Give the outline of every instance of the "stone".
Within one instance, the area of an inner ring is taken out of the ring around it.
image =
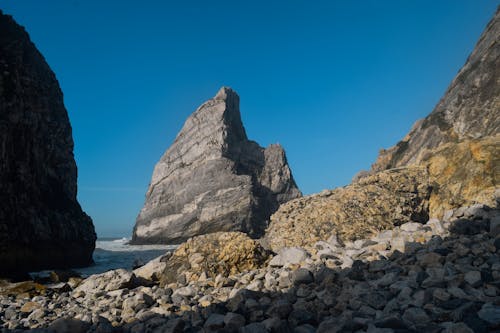
[[[435,218],[431,218],[426,224],[426,226],[430,227],[432,230],[434,234],[439,234],[437,235],[444,234],[446,230],[445,229],[443,224],[439,219]]]
[[[478,313],[479,318],[487,322],[493,326],[497,326],[500,325],[500,306],[492,304],[493,303],[485,303],[481,308]]]
[[[270,266],[279,267],[291,265],[295,265],[299,264],[307,259],[308,255],[306,251],[299,247],[288,247],[284,248],[281,248],[276,256],[273,257],[269,263]]]
[[[439,302],[447,302],[450,298],[451,297],[449,293],[448,293],[444,290],[440,288],[436,288],[433,292],[433,298]]]
[[[481,285],[482,283],[481,272],[477,271],[468,271],[464,276],[464,280],[473,287],[477,287]]]
[[[204,327],[209,329],[212,330],[216,330],[221,328],[224,327],[225,317],[224,315],[214,313],[209,316],[204,325]]]
[[[165,256],[160,256],[150,261],[144,265],[134,270],[133,272],[135,276],[143,278],[148,280],[157,281],[159,280],[161,275],[166,267]]]
[[[406,329],[408,328],[406,323],[397,315],[393,314],[394,315],[390,315],[377,319],[375,322],[375,326],[381,328],[402,329]]]
[[[31,313],[33,310],[41,308],[41,306],[39,303],[35,302],[28,302],[24,304],[23,305],[20,309],[21,312],[26,313]]]
[[[431,191],[431,186],[427,172],[424,168],[417,167],[398,170],[393,170],[381,172],[365,177],[345,187],[333,190],[330,196],[326,197],[317,194],[295,199],[283,204],[279,208],[271,217],[271,221],[266,231],[265,238],[274,252],[278,252],[281,248],[297,246],[303,248],[312,253],[317,252],[313,245],[319,241],[326,241],[333,233],[342,241],[354,240],[367,237],[377,232],[412,221],[423,223],[428,220],[428,201]]]
[[[500,236],[500,214],[496,214],[490,218],[490,233],[492,237],[497,237],[499,234]]]
[[[28,272],[52,268],[82,267],[91,264],[96,237],[91,218],[83,212],[77,200],[77,169],[73,154],[73,142],[71,126],[63,102],[63,96],[55,75],[33,43],[24,28],[18,25],[11,16],[3,14],[0,10],[0,88],[0,202],[0,276],[15,277]]]
[[[429,252],[422,255],[418,257],[420,264],[424,267],[441,267],[443,262],[444,262],[444,257],[437,253],[433,252]]]
[[[252,323],[250,324],[245,326],[241,328],[239,332],[242,333],[266,333],[268,332],[264,324],[260,323]]]
[[[421,229],[422,229],[423,225],[420,223],[410,222],[408,222],[400,226],[400,229],[407,232],[415,232]]]
[[[340,323],[338,319],[334,318],[327,318],[318,325],[317,333],[337,333],[341,331],[342,327],[342,323]]]
[[[309,324],[304,324],[306,325],[301,325],[294,328],[293,332],[296,333],[316,333],[316,328],[313,326]]]
[[[256,241],[250,238],[246,234],[239,232],[219,232],[210,234],[194,237],[179,246],[165,263],[165,268],[160,278],[161,285],[163,286],[176,281],[179,273],[191,273],[199,276],[204,272],[209,277],[214,278],[220,274],[224,277],[245,271],[262,267],[266,264],[268,257],[268,252]],[[188,258],[192,259],[194,254],[199,254],[204,258],[201,265],[191,266]]]
[[[452,323],[452,324],[445,328],[442,332],[443,333],[474,333],[474,331],[468,326],[464,323]]]
[[[231,312],[229,312],[224,315],[224,323],[226,328],[236,330],[244,326],[246,322],[245,317],[240,314]]]
[[[287,162],[284,149],[276,143],[264,149],[253,141],[249,141],[242,123],[239,108],[239,96],[230,88],[222,87],[215,97],[202,104],[187,120],[174,142],[165,153],[155,167],[144,205],[137,219],[133,235],[132,244],[155,243],[178,244],[193,236],[223,231],[239,231],[247,233],[254,238],[262,235],[271,214],[284,202],[301,196]]]
[[[299,268],[292,273],[292,279],[293,283],[298,285],[303,283],[306,284],[313,282],[314,282],[314,277],[312,273],[307,269],[303,268]]]
[[[279,320],[281,319],[275,317],[271,317],[261,322],[265,327],[268,332],[285,333],[290,331],[290,329],[286,320]]]
[[[176,319],[171,319],[165,324],[157,331],[153,332],[156,333],[182,333],[184,329],[185,325],[185,322],[180,318],[174,318]]]
[[[276,301],[275,301],[268,310],[266,314],[272,317],[276,317],[282,319],[286,319],[290,313],[293,309],[292,305],[288,300],[284,299],[280,299]]]
[[[50,324],[48,329],[55,333],[69,333],[67,332],[76,333],[86,333],[90,327],[89,323],[74,319],[68,318],[59,318]]]
[[[406,309],[402,317],[404,320],[409,322],[415,325],[421,325],[426,323],[431,319],[423,309],[414,307],[409,307],[411,308]]]
[[[83,281],[74,291],[74,293],[94,294],[99,292],[106,291],[112,291],[121,289],[126,288],[133,288],[137,286],[137,279],[133,273],[124,269],[119,269],[115,270],[112,270],[104,273],[92,275]]]
[[[292,327],[295,327],[304,324],[315,324],[315,318],[314,314],[309,311],[302,309],[295,309],[289,314],[288,321]]]

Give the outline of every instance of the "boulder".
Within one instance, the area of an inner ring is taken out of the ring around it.
[[[342,188],[296,199],[282,205],[272,216],[265,238],[273,251],[278,252],[281,248],[297,246],[305,248],[311,252],[316,252],[313,246],[317,241],[326,240],[334,233],[342,240],[352,240],[363,238],[373,233],[409,222],[425,223],[428,219],[428,202],[431,190],[427,169],[414,167],[390,170],[363,177],[352,184]]]
[[[63,95],[54,74],[23,28],[16,23],[11,17],[0,12],[0,203],[0,276],[10,276],[43,269],[85,266],[91,263],[96,237],[92,220],[82,210],[77,200],[77,169],[73,154],[72,130],[63,101]]]
[[[124,269],[119,269],[113,270],[104,273],[91,275],[82,282],[74,291],[75,294],[81,294],[82,292],[85,294],[92,294],[105,291],[112,291],[125,288],[133,288],[139,285],[138,280],[135,275],[131,272]]]
[[[270,216],[280,204],[301,195],[292,176],[283,148],[276,143],[264,149],[255,142],[248,140],[241,119],[239,108],[239,97],[231,88],[222,87],[215,97],[202,104],[187,120],[174,142],[162,157],[155,167],[144,205],[137,219],[133,235],[132,244],[155,243],[178,244],[194,236],[221,231],[242,231],[254,237],[262,235]]]
[[[195,237],[193,237],[181,245],[166,262],[166,267],[160,279],[162,285],[177,281],[179,273],[190,274],[192,281],[198,278],[204,273],[209,277],[214,278],[218,275],[227,276],[248,270],[259,268],[264,266],[268,258],[268,253],[258,242],[250,238],[246,234],[239,232],[219,232]]]
[[[305,261],[309,257],[306,251],[299,247],[286,247],[279,249],[278,254],[272,258],[268,265],[278,267],[293,265],[297,265]]]
[[[133,273],[138,277],[153,281],[157,281],[162,273],[166,267],[166,259],[169,256],[160,256],[150,261],[144,265],[134,270]]]

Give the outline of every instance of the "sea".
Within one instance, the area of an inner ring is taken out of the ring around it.
[[[143,265],[149,261],[159,256],[163,255],[168,251],[173,251],[178,246],[174,245],[129,245],[130,238],[98,238],[96,242],[96,247],[93,254],[94,265],[82,268],[76,268],[71,270],[78,272],[83,277],[85,277],[115,269],[122,268],[129,270]],[[43,271],[31,273],[32,277],[42,277],[48,275],[51,271]]]

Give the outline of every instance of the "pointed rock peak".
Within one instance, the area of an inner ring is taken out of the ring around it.
[[[214,98],[216,100],[226,100],[233,99],[235,98],[239,100],[239,97],[237,93],[229,87],[228,87],[222,86],[224,87],[221,87]]]
[[[203,104],[188,118],[173,144],[169,147],[155,167],[144,205],[137,219],[132,242],[136,244],[156,243],[177,244],[191,237],[221,231],[243,231],[254,237],[262,237],[268,219],[281,203],[301,196],[287,162],[284,150],[278,145],[272,145],[265,149],[247,138],[239,110],[239,97],[231,88],[222,87],[215,96]]]

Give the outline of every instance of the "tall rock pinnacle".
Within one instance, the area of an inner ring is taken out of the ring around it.
[[[249,141],[242,123],[239,108],[239,96],[231,88],[223,87],[214,97],[203,104],[188,118],[174,142],[162,157],[155,167],[144,205],[137,219],[133,237],[133,243],[179,243],[193,236],[219,231],[243,231],[255,237],[262,235],[270,216],[280,204],[301,195],[292,176],[283,148],[276,144],[263,148],[253,141]]]
[[[73,154],[72,130],[63,101],[63,96],[55,76],[22,27],[17,24],[11,16],[5,15],[0,10],[0,230],[0,276],[48,268],[84,266],[91,263],[96,237],[91,219],[82,210],[76,198],[77,190],[77,170]]]

